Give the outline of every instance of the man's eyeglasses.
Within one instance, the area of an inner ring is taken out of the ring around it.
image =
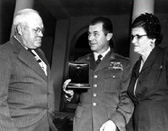
[[[39,34],[41,32],[43,35],[45,31],[45,29],[43,28],[37,28],[35,29],[28,26],[22,25],[23,26],[32,30],[37,34]]]
[[[138,40],[144,36],[148,36],[146,35],[148,34],[140,35],[136,34],[138,35],[131,35],[131,40],[135,39],[134,38],[138,39]]]

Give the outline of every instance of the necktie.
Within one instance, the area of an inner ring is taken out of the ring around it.
[[[34,50],[28,49],[28,50],[34,57],[40,66],[43,70],[46,75],[47,75],[47,66],[46,65],[41,59],[35,52]]]
[[[102,57],[102,55],[98,55],[98,59],[96,61],[97,66],[100,62]]]

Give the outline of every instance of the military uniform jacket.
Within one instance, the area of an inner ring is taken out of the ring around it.
[[[75,114],[74,122],[73,127],[73,131],[99,131],[99,130],[103,123],[104,123],[108,120],[112,120],[120,131],[125,131],[125,126],[128,122],[130,118],[133,111],[133,104],[127,94],[127,87],[129,82],[131,69],[131,65],[128,59],[124,58],[112,51],[106,55],[97,67],[96,66],[94,58],[93,53],[87,55],[76,61],[80,62],[89,63],[90,65],[90,89],[89,89],[85,92],[81,93],[79,97],[80,101],[77,107]]]

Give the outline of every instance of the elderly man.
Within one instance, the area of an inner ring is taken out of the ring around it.
[[[38,12],[32,9],[22,9],[15,15],[13,24],[14,28],[14,36],[6,43],[0,46],[0,131],[49,131],[49,130],[53,131],[57,130],[52,122],[53,117],[54,105],[54,101],[53,88],[50,75],[50,71],[49,66],[44,54],[40,48],[42,40],[44,28],[43,22]]]

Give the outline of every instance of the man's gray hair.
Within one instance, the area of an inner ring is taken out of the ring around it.
[[[14,29],[20,24],[25,24],[32,19],[33,19],[33,16],[37,16],[38,15],[39,17],[39,13],[35,10],[27,8],[28,9],[24,9],[17,12],[14,18],[13,25]]]

